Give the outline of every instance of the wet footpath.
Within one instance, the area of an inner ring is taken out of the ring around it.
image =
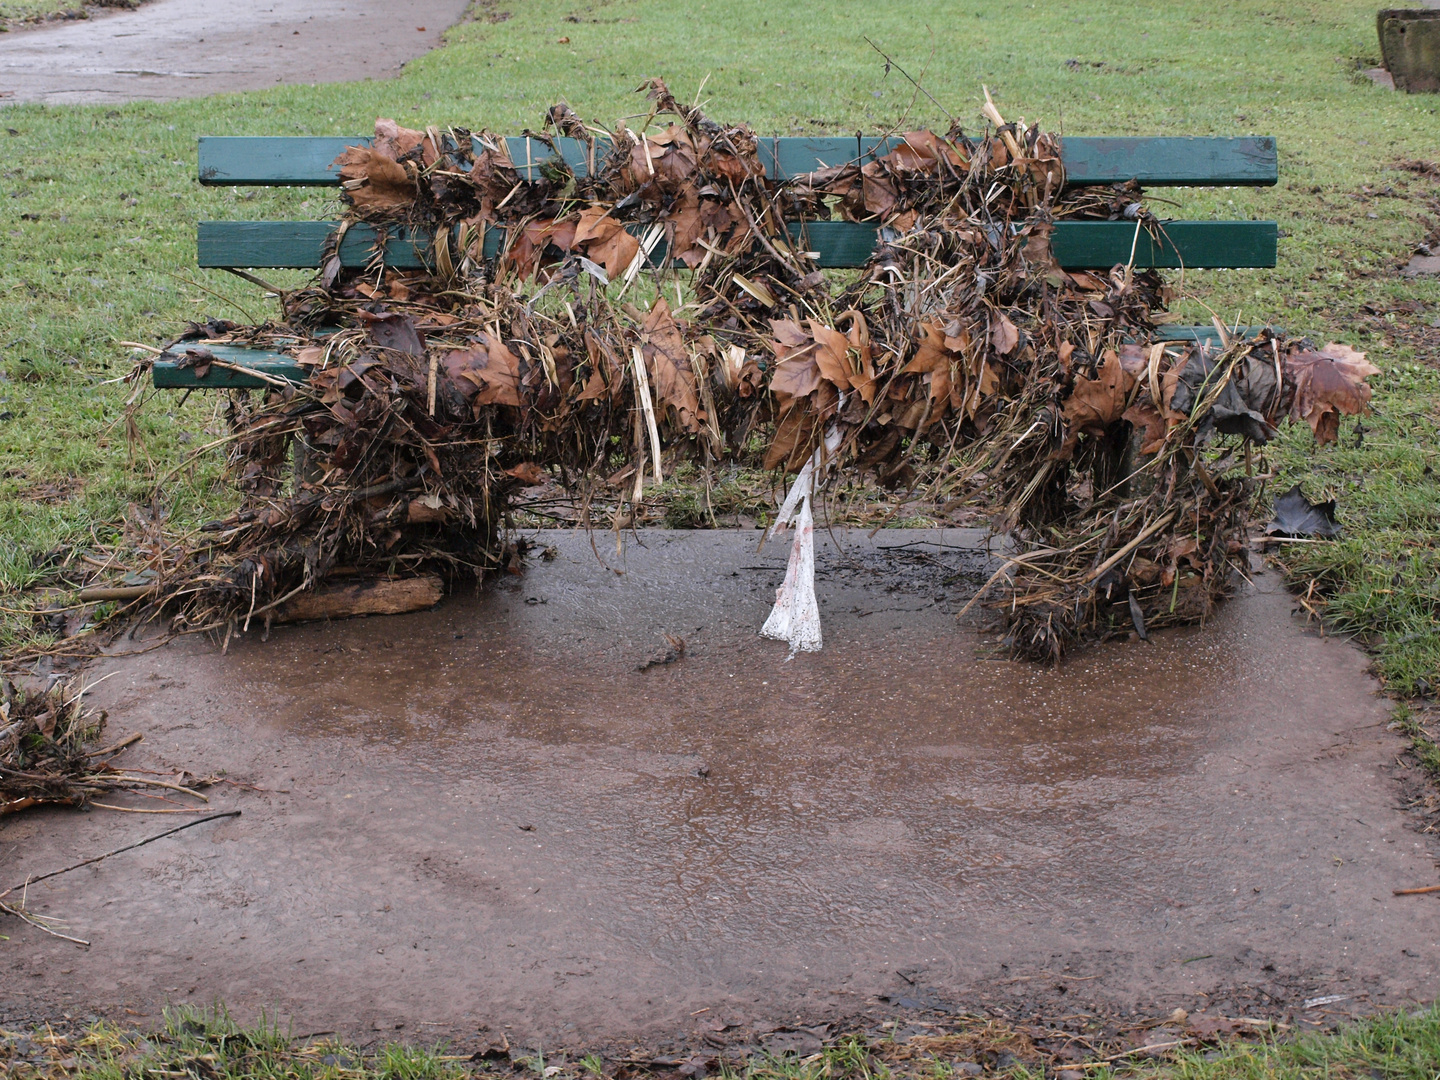
[[[407,61],[439,45],[443,32],[466,14],[467,0],[234,0],[150,0],[135,9],[95,14],[89,19],[47,23],[0,34],[0,106],[24,101],[63,104],[175,99],[270,87],[283,83],[317,83],[393,77]],[[348,47],[345,42],[363,42],[363,47]]]
[[[362,1038],[472,1039],[483,1027],[548,1048],[629,1038],[686,1037],[698,1024],[824,1021],[881,1005],[1021,1000],[1042,1006],[1253,1007],[1335,996],[1359,1008],[1431,997],[1440,983],[1440,903],[1391,891],[1435,882],[1433,846],[1403,812],[1397,758],[1403,747],[1359,651],[1305,630],[1283,588],[1263,576],[1208,626],[1092,648],[1054,670],[1006,661],[974,618],[955,619],[989,562],[970,532],[817,533],[825,649],[787,659],[785,646],[758,637],[788,552],[783,540],[756,553],[756,532],[643,533],[616,556],[613,535],[541,534],[530,568],[423,614],[250,632],[227,650],[195,638],[101,662],[92,700],[109,712],[109,735],[144,732],[126,767],[223,776],[207,809],[244,811],[32,888],[29,904],[92,943],[86,950],[9,922],[0,967],[9,1016],[92,1009],[143,1025],[167,1003],[225,1001],[241,1018],[277,1009],[300,1032],[331,1030]],[[0,869],[8,884],[155,833],[185,818],[99,810],[31,812],[0,821]],[[115,800],[142,810],[183,806],[131,794]]]

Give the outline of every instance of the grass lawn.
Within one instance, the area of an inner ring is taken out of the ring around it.
[[[1279,188],[1155,192],[1180,203],[1177,216],[1277,218],[1283,228],[1278,269],[1190,272],[1181,308],[1189,318],[1262,321],[1365,349],[1379,366],[1374,417],[1345,424],[1339,445],[1316,451],[1304,429],[1288,431],[1271,452],[1279,491],[1300,480],[1312,498],[1336,496],[1348,535],[1340,543],[1288,548],[1283,563],[1297,578],[1316,581],[1309,602],[1343,630],[1364,634],[1395,692],[1421,694],[1440,680],[1440,492],[1434,470],[1440,455],[1440,283],[1397,274],[1415,245],[1440,229],[1440,171],[1399,167],[1437,157],[1440,98],[1383,92],[1357,72],[1375,59],[1374,6],[1346,0],[1276,5],[1249,0],[1140,6],[1100,0],[1023,6],[1001,1],[804,5],[719,0],[681,6],[644,0],[590,4],[529,0],[503,21],[491,6],[449,33],[449,48],[411,63],[398,81],[291,87],[177,103],[101,107],[0,107],[0,495],[0,588],[19,591],[44,581],[57,564],[113,530],[130,503],[157,500],[175,522],[190,522],[226,501],[212,460],[200,460],[156,488],[154,482],[220,429],[214,396],[165,396],[142,414],[139,445],[128,445],[120,413],[127,389],[110,382],[129,367],[120,340],[159,341],[199,313],[253,320],[270,313],[259,293],[231,276],[194,269],[194,222],[201,218],[319,217],[334,210],[323,190],[202,190],[193,178],[196,135],[366,133],[377,116],[516,131],[538,125],[545,105],[564,96],[584,115],[607,120],[643,110],[631,88],[659,73],[684,97],[702,83],[713,115],[747,120],[762,134],[833,133],[949,123],[943,112],[882,63],[865,36],[905,64],[949,112],[977,128],[981,83],[989,85],[1005,111],[1071,134],[1275,134],[1282,154]],[[34,638],[30,619],[11,616],[0,634],[0,650]],[[0,0],[4,12],[41,0]]]
[[[1280,491],[1301,480],[1312,498],[1336,496],[1348,536],[1341,543],[1288,548],[1285,568],[1314,583],[1309,602],[1341,628],[1367,636],[1382,675],[1398,694],[1423,693],[1440,679],[1440,491],[1434,471],[1440,454],[1440,281],[1403,279],[1396,270],[1440,222],[1440,171],[1400,165],[1440,155],[1440,99],[1375,89],[1357,70],[1376,61],[1374,5],[1354,1],[1127,4],[1098,0],[1022,5],[1003,0],[779,5],[754,0],[569,2],[526,0],[507,17],[487,0],[477,19],[451,30],[448,48],[412,63],[397,81],[281,88],[187,102],[109,107],[0,107],[0,538],[0,587],[13,593],[45,582],[59,564],[113,531],[131,503],[154,503],[179,524],[213,512],[227,497],[210,458],[171,471],[220,429],[215,397],[166,395],[142,413],[139,444],[128,444],[122,414],[129,357],[120,340],[159,341],[199,314],[257,320],[270,312],[256,289],[225,274],[194,269],[194,223],[201,218],[315,217],[333,212],[326,191],[201,189],[194,180],[196,135],[362,133],[382,114],[412,125],[455,123],[511,131],[538,125],[545,105],[564,96],[582,115],[607,121],[644,110],[630,91],[646,76],[662,74],[682,97],[701,85],[713,115],[749,121],[762,134],[837,133],[949,122],[864,42],[867,35],[909,68],[948,111],[976,129],[981,83],[988,84],[1004,111],[1070,134],[1274,134],[1280,142],[1279,188],[1156,192],[1185,217],[1275,217],[1283,228],[1278,270],[1190,272],[1181,308],[1189,318],[1264,321],[1366,350],[1377,364],[1375,416],[1345,423],[1338,446],[1313,450],[1308,432],[1291,430],[1269,451]],[[12,610],[0,631],[0,651],[34,639],[35,624]]]
[[[505,20],[491,4],[449,34],[449,48],[411,63],[398,81],[279,88],[173,104],[0,109],[0,537],[0,589],[26,590],[117,526],[128,504],[157,502],[176,524],[196,520],[227,499],[210,458],[169,473],[220,427],[214,396],[164,396],[142,413],[139,445],[128,444],[121,412],[127,390],[113,382],[131,363],[119,340],[159,341],[196,314],[255,319],[270,313],[259,292],[225,273],[194,270],[194,222],[203,217],[323,217],[334,210],[321,190],[202,190],[193,178],[197,134],[336,134],[369,131],[376,115],[510,131],[539,125],[542,108],[563,95],[584,115],[606,121],[645,110],[630,91],[647,75],[663,75],[682,96],[701,85],[713,115],[746,120],[764,134],[875,131],[895,125],[948,125],[948,118],[871,51],[867,35],[915,73],[949,113],[978,128],[979,85],[988,84],[1005,111],[1071,134],[1275,134],[1281,147],[1279,188],[1156,192],[1182,217],[1275,217],[1284,231],[1277,270],[1190,272],[1181,308],[1189,318],[1262,321],[1365,349],[1380,367],[1374,417],[1345,424],[1339,445],[1313,450],[1307,431],[1289,431],[1270,452],[1280,490],[1302,480],[1311,497],[1337,497],[1347,539],[1286,550],[1286,569],[1316,582],[1309,602],[1344,630],[1367,635],[1385,679],[1401,695],[1424,692],[1440,678],[1438,430],[1440,419],[1440,282],[1397,275],[1415,244],[1440,232],[1440,171],[1400,167],[1438,156],[1440,98],[1380,91],[1357,72],[1375,59],[1374,5],[1354,1],[1121,4],[1108,0],[1043,3],[772,4],[733,0],[678,5],[647,0],[584,4],[526,0]],[[9,618],[0,650],[34,635],[29,618]]]
[[[192,521],[226,499],[206,458],[154,485],[219,428],[214,396],[165,396],[142,414],[139,445],[128,445],[120,413],[127,389],[112,382],[130,363],[120,340],[158,341],[199,313],[255,320],[269,312],[256,290],[228,275],[193,268],[196,219],[324,216],[333,209],[322,190],[202,190],[193,178],[196,135],[367,132],[378,114],[411,124],[456,123],[513,131],[538,125],[544,105],[562,97],[603,121],[643,110],[630,91],[643,77],[662,73],[683,96],[701,84],[714,115],[748,120],[760,133],[830,133],[949,122],[864,42],[867,35],[908,66],[951,114],[978,128],[979,84],[989,84],[1005,111],[1069,133],[1274,134],[1280,142],[1279,188],[1156,192],[1189,217],[1276,217],[1283,229],[1278,270],[1190,272],[1186,316],[1265,321],[1367,350],[1379,367],[1374,417],[1345,424],[1339,446],[1314,450],[1305,431],[1288,431],[1271,452],[1281,490],[1299,479],[1312,497],[1337,497],[1348,538],[1333,544],[1289,548],[1286,569],[1316,583],[1309,602],[1342,629],[1367,635],[1383,676],[1399,694],[1423,692],[1440,680],[1438,435],[1440,282],[1403,279],[1396,270],[1440,220],[1440,172],[1399,167],[1437,156],[1440,99],[1381,91],[1357,73],[1376,53],[1373,6],[1347,0],[1275,5],[1248,0],[1139,6],[1102,0],[1022,6],[1006,2],[785,5],[723,0],[681,6],[645,0],[590,4],[529,0],[503,21],[493,8],[451,31],[449,48],[415,61],[397,81],[290,87],[186,102],[105,107],[0,107],[0,506],[0,588],[20,591],[44,581],[57,564],[113,530],[130,503],[157,501],[176,523]],[[30,619],[10,617],[0,650],[34,636]]]
[[[18,24],[38,21],[57,16],[82,17],[87,6],[130,8],[135,7],[144,0],[0,0],[0,30],[4,30],[7,23]]]
[[[603,1080],[607,1077],[679,1076],[672,1066],[649,1068],[566,1051],[477,1061],[439,1045],[430,1049],[394,1044],[363,1051],[327,1041],[294,1042],[275,1027],[236,1028],[223,1014],[185,1011],[171,1014],[166,1030],[146,1036],[101,1023],[59,1036],[52,1029],[0,1033],[0,1071],[21,1079],[77,1077],[92,1080],[140,1080],[145,1077],[204,1077],[210,1080],[265,1080],[288,1077],[322,1080],[460,1080],[474,1076],[512,1077],[522,1080]],[[1122,1076],[1145,1080],[1351,1080],[1434,1080],[1440,1057],[1440,1010],[1388,1014],[1331,1032],[1177,1049],[1158,1061],[1135,1058],[1090,1065],[1076,1072],[1101,1080]],[[817,1053],[804,1058],[758,1055],[742,1062],[710,1063],[711,1074],[732,1080],[959,1080],[971,1075],[964,1065],[980,1065],[986,1076],[1036,1080],[1057,1070],[1043,1067],[1025,1030],[981,1018],[958,1020],[913,1042],[895,1030],[841,1035]],[[1081,1029],[1075,1033],[1091,1041],[1095,1033]]]

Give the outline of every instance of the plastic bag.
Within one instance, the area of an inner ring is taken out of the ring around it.
[[[813,521],[809,491],[800,497],[800,509],[795,521],[795,533],[785,579],[777,591],[777,599],[770,615],[761,630],[762,636],[789,642],[791,658],[799,651],[812,652],[822,648],[822,635],[818,605],[814,584],[814,554]]]
[[[822,646],[822,633],[814,580],[815,561],[811,497],[817,472],[839,446],[842,433],[833,426],[826,436],[824,448],[819,448],[801,470],[766,537],[789,525],[793,516],[795,533],[785,579],[777,590],[777,601],[761,631],[762,636],[789,642],[791,659],[798,652],[818,652]]]

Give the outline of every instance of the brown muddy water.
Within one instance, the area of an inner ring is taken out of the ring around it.
[[[824,651],[787,661],[785,646],[756,636],[783,572],[785,542],[755,553],[756,533],[647,533],[619,559],[600,536],[600,563],[583,535],[542,534],[557,557],[425,614],[252,633],[222,654],[196,639],[101,664],[94,700],[110,712],[110,733],[145,732],[127,767],[216,772],[247,785],[210,788],[212,807],[244,813],[34,887],[30,905],[94,944],[82,950],[9,922],[0,946],[0,1019],[64,1010],[153,1019],[163,1003],[225,1001],[241,1017],[276,1010],[300,1033],[332,1029],[353,1037],[473,1040],[482,1026],[548,1050],[625,1037],[685,1040],[716,1016],[745,1028],[933,1004],[1243,1010],[1343,994],[1351,1009],[1434,997],[1440,977],[1440,902],[1390,892],[1435,881],[1435,860],[1400,808],[1396,736],[1358,651],[1303,631],[1279,585],[1264,578],[1209,626],[1089,650],[1055,671],[996,659],[977,624],[954,621],[987,561],[969,533],[820,534]],[[28,813],[0,823],[0,870],[8,883],[157,832],[181,819],[100,811]],[[667,651],[666,633],[685,639],[683,659],[636,670]]]

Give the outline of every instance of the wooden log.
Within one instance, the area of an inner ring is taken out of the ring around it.
[[[275,623],[289,623],[321,619],[335,619],[366,615],[386,615],[408,613],[432,607],[443,597],[443,582],[439,576],[428,575],[414,578],[372,580],[324,586],[313,592],[300,595],[277,609]]]
[[[99,586],[82,588],[78,594],[78,599],[82,602],[132,601],[146,597],[155,591],[156,586],[152,584],[134,586],[110,587]]]

